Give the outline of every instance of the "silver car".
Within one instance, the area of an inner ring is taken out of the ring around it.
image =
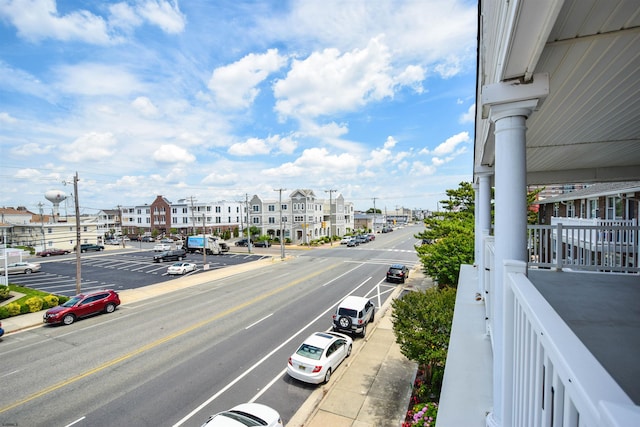
[[[29,274],[33,272],[37,272],[41,270],[41,265],[37,263],[21,262],[12,263],[7,265],[8,274]],[[0,275],[5,275],[5,270],[4,266],[0,265]]]

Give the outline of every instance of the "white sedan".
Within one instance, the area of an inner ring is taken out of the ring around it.
[[[166,243],[158,243],[160,244],[156,244],[153,249],[156,252],[161,252],[171,250],[171,245]]]
[[[172,275],[178,274],[183,275],[191,271],[195,271],[197,267],[194,263],[181,262],[177,262],[169,266],[167,270],[167,274]]]
[[[8,274],[29,274],[33,272],[37,272],[41,270],[41,265],[38,263],[21,262],[12,263],[7,265]],[[0,275],[5,275],[5,270],[4,266],[0,266]]]
[[[211,416],[201,427],[229,427],[252,426],[283,427],[281,417],[277,411],[265,405],[254,403],[244,403],[236,406],[229,410],[221,412]]]
[[[316,332],[310,336],[303,342],[295,353],[288,359],[287,372],[291,377],[301,381],[316,384],[328,382],[332,374],[342,361],[351,354],[353,341],[349,336],[335,332]]]

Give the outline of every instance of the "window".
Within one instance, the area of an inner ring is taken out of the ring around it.
[[[273,217],[269,217],[268,219],[268,223],[271,224],[275,224],[275,218]]]
[[[572,218],[576,216],[575,213],[575,208],[574,201],[569,201],[566,206],[567,212],[567,217]]]
[[[288,205],[284,204],[281,205],[281,210],[283,210],[283,211],[288,209]]]
[[[259,205],[253,205],[252,208],[253,212],[257,212],[256,213],[260,211],[260,209]]]
[[[275,205],[268,205],[268,211],[271,212],[275,212]]]
[[[622,218],[623,213],[622,198],[615,196],[607,197],[606,219],[614,220]]]
[[[588,206],[589,206],[587,214],[588,214],[588,218],[599,218],[599,213],[598,200],[596,199],[589,199],[588,202]]]
[[[215,208],[215,212],[217,213],[221,213],[221,208],[220,206],[216,206]]]

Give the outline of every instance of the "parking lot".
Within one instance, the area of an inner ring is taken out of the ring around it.
[[[153,262],[153,255],[157,253],[150,250],[108,250],[104,252],[94,252],[82,254],[81,263],[81,289],[85,291],[95,289],[112,289],[117,290],[132,289],[179,278],[179,276],[165,274],[172,262],[157,263]],[[76,261],[75,254],[70,255],[44,258],[28,258],[29,262],[40,263],[42,267],[41,271],[27,275],[23,274],[10,275],[11,283],[59,295],[71,296],[76,294]],[[196,264],[197,269],[187,275],[199,274],[206,270],[217,269],[262,259],[265,255],[242,253],[227,253],[223,255],[210,255],[206,257],[206,268],[202,254],[194,253],[187,256],[184,261]]]

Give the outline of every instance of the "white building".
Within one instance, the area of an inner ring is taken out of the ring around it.
[[[462,266],[437,422],[439,427],[478,426],[600,426],[631,427],[640,425],[640,370],[637,358],[640,354],[639,275],[632,267],[624,273],[576,272],[557,255],[554,267],[537,268],[528,256],[526,186],[551,184],[640,181],[640,3],[636,0],[520,0],[516,1],[484,0],[479,2],[478,59],[475,132],[474,185],[476,190],[475,265]],[[638,247],[637,226],[626,229]],[[638,218],[640,203],[636,203],[632,220]],[[492,219],[492,186],[495,192],[494,215]]]

